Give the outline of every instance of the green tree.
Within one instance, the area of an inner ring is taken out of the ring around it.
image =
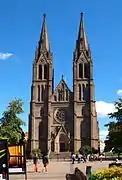
[[[33,149],[31,155],[33,157],[37,156],[39,159],[42,157],[42,154],[40,149]]]
[[[114,152],[118,153],[118,159],[120,155],[120,154],[122,151],[122,99],[120,98],[119,97],[118,101],[116,101],[114,105],[115,107],[115,112],[108,114],[110,119],[114,119],[116,120],[112,121],[105,125],[107,128],[108,126],[108,134],[107,138],[105,142],[105,151],[109,151],[112,150]]]
[[[80,148],[79,152],[82,154],[87,154],[85,155],[90,154],[92,153],[92,148],[90,146],[86,145],[84,145],[84,146]]]
[[[17,143],[22,142],[22,139],[24,139],[24,133],[21,127],[23,125],[25,125],[24,121],[19,118],[19,115],[23,113],[24,112],[23,107],[23,101],[20,99],[15,99],[11,101],[6,109],[3,114],[1,119],[0,120],[0,136],[1,138],[5,138],[8,139],[8,144],[10,145],[19,144]]]

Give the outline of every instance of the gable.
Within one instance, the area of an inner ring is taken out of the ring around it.
[[[88,58],[86,56],[84,52],[82,52],[79,57],[77,61],[77,62],[82,63],[87,63],[88,62]]]
[[[66,83],[64,80],[65,79],[62,79],[57,86],[52,96],[52,101],[69,101],[70,94],[71,92]]]

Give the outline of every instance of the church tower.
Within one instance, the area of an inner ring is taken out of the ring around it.
[[[34,149],[40,149],[45,152],[46,150],[47,152],[50,147],[50,134],[51,136],[50,129],[50,116],[48,112],[49,112],[51,107],[51,103],[50,98],[53,92],[53,61],[52,54],[50,50],[50,45],[49,43],[47,30],[46,23],[46,16],[44,13],[42,28],[39,43],[38,41],[38,46],[36,49],[34,61],[33,66],[33,73],[31,91],[30,113],[29,118],[29,148],[30,152]]]
[[[97,117],[95,104],[94,91],[93,68],[93,64],[89,45],[87,39],[84,27],[83,14],[82,12],[80,22],[79,31],[73,58],[73,91],[71,91],[63,77],[63,75],[58,84],[54,90],[54,78],[53,59],[48,38],[46,23],[46,16],[44,15],[43,19],[43,23],[39,42],[35,52],[35,56],[33,64],[33,71],[31,91],[30,113],[29,118],[29,129],[28,146],[27,150],[29,155],[33,149],[39,149],[43,152],[49,152],[52,159],[57,153],[65,157],[73,151],[76,152],[84,145],[88,145],[98,150],[98,146],[99,138]]]
[[[95,105],[94,94],[94,90],[93,69],[93,64],[89,45],[87,39],[84,27],[83,13],[81,13],[81,17],[80,22],[78,37],[76,43],[76,47],[74,52],[73,63],[73,80],[74,108],[74,113],[73,111],[74,117],[74,150],[75,152],[79,150],[83,145],[88,145],[95,148],[96,149],[98,149],[98,139],[99,141],[98,134],[98,126],[96,110]]]

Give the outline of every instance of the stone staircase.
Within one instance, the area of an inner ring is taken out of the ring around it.
[[[67,160],[65,159],[69,160],[71,156],[71,153],[69,152],[61,152],[58,154],[57,154],[54,152],[50,152],[50,154],[49,158],[52,159],[63,160]]]

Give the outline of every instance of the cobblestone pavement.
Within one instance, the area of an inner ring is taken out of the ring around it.
[[[76,163],[73,165],[72,166],[71,162],[50,162],[48,166],[48,173],[42,173],[41,170],[42,168],[42,163],[38,163],[38,171],[40,171],[40,172],[36,173],[33,172],[33,166],[32,162],[28,162],[27,165],[27,179],[29,180],[33,180],[35,179],[40,180],[38,179],[47,180],[65,180],[65,177],[66,173],[72,173],[76,166],[77,167],[81,170],[81,171],[85,173],[86,167],[87,166],[92,166],[92,172],[94,172],[104,168],[107,168],[110,161],[103,161],[102,163],[100,162],[95,162],[79,163],[81,164]],[[24,175],[10,175],[10,180],[24,180]]]

